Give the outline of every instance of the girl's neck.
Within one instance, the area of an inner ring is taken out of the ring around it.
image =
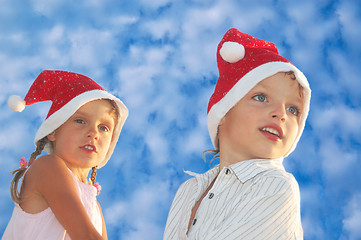
[[[70,166],[68,166],[69,170],[73,173],[78,180],[84,183],[88,183],[89,182],[87,178],[88,176],[88,172],[89,174],[90,169],[77,168],[74,168]]]

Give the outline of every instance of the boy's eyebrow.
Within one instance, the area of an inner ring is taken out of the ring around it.
[[[270,87],[271,86],[267,86],[262,82],[259,83],[248,92],[250,93],[255,92],[268,90]],[[303,96],[299,94],[296,94],[292,95],[293,102],[294,101],[296,101],[297,104],[303,106]],[[299,93],[298,91],[297,93]],[[258,89],[255,89],[256,88]]]
[[[262,85],[262,82],[260,82],[260,83],[254,86],[249,92],[256,92],[262,90],[266,90],[269,88],[267,87]],[[260,88],[262,89],[257,89]]]

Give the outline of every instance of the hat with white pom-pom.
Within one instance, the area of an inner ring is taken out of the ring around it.
[[[38,130],[35,137],[35,145],[40,140],[54,131],[64,123],[83,105],[91,101],[101,99],[108,99],[113,101],[118,109],[119,115],[113,134],[109,149],[105,157],[98,166],[99,168],[105,165],[111,156],[113,152],[120,133],[128,114],[128,110],[121,100],[109,93],[105,90],[93,80],[83,75],[71,72],[62,71],[44,70],[40,74],[33,83],[24,99],[18,96],[10,96],[8,100],[9,107],[14,111],[23,111],[26,105],[31,105],[38,102],[49,101],[53,101],[46,118]],[[44,149],[47,153],[52,153],[53,149],[51,144],[47,143]]]
[[[285,156],[289,155],[295,148],[303,131],[306,119],[308,114],[311,92],[308,82],[304,74],[285,58],[279,55],[277,48],[273,43],[261,40],[232,28],[224,36],[217,48],[217,63],[219,71],[219,77],[214,92],[209,100],[207,112],[208,128],[213,145],[217,150],[219,149],[218,138],[218,127],[219,123],[229,110],[234,106],[254,87],[262,80],[279,72],[286,72],[293,71],[297,80],[303,88],[304,102],[303,110],[300,116],[299,131],[294,143],[290,150]]]

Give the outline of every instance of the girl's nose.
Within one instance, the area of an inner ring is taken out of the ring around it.
[[[98,133],[99,135],[97,128],[95,127],[90,127],[89,131],[88,132],[87,137],[94,138],[94,139],[98,139]]]

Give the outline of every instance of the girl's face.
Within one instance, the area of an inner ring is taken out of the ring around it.
[[[238,160],[243,160],[259,158],[263,158],[267,159],[283,157],[289,151],[295,140],[299,129],[299,120],[303,105],[303,101],[297,80],[291,80],[291,76],[281,72],[263,80],[259,83],[251,90],[229,111],[221,121],[219,127],[219,140],[221,156],[223,152],[229,151]]]
[[[96,166],[103,160],[107,153],[111,142],[115,125],[115,121],[113,112],[114,110],[110,103],[106,100],[94,100],[83,105],[62,125],[47,137],[52,142],[53,146],[53,154],[58,156],[63,159],[69,168],[83,168],[87,169]]]

